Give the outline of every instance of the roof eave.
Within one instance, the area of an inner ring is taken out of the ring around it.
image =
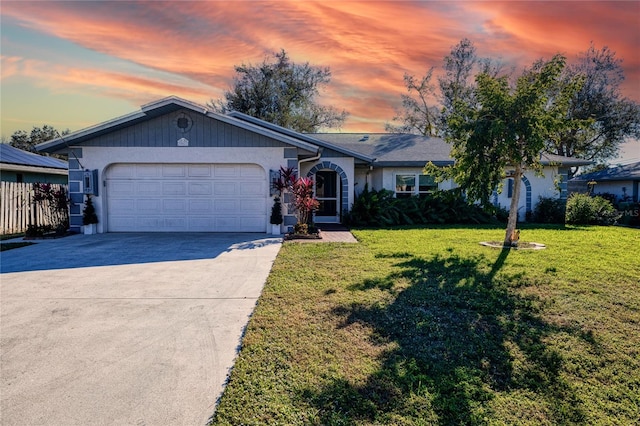
[[[450,166],[454,164],[454,160],[442,161],[431,161],[427,160],[421,161],[403,161],[399,160],[387,161],[383,160],[381,161],[375,161],[373,164],[374,167],[413,167],[411,168],[420,167],[425,167],[427,163],[431,162],[435,166],[439,167],[443,167]]]
[[[4,171],[25,172],[42,173],[47,174],[64,175],[68,175],[68,169],[55,168],[49,167],[43,167],[24,165],[20,164],[0,163],[0,170]]]

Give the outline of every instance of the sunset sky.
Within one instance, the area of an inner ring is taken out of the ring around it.
[[[332,81],[322,94],[321,102],[346,110],[351,114],[341,131],[381,132],[393,116],[403,90],[403,73],[423,75],[430,66],[441,66],[443,57],[465,36],[473,41],[480,55],[499,59],[519,70],[541,57],[548,58],[560,51],[572,61],[593,42],[598,49],[608,45],[623,61],[626,78],[622,88],[625,96],[640,102],[640,1],[517,1],[505,2],[429,1],[415,2],[393,1],[139,1],[4,1],[0,3],[1,25],[1,134],[7,137],[17,130],[48,124],[73,131],[138,110],[141,105],[172,94],[201,104],[221,96],[232,83],[234,65],[260,62],[270,53],[284,48],[294,61],[331,67]],[[624,156],[640,159],[640,141],[625,145]]]

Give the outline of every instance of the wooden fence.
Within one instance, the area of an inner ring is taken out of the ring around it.
[[[0,182],[0,235],[7,235],[11,234],[22,233],[27,230],[28,225],[47,226],[51,226],[55,227],[61,219],[60,212],[55,212],[55,209],[51,202],[45,201],[36,202],[35,198],[36,190],[33,183]],[[50,184],[51,190],[56,191],[64,190],[68,195],[67,185],[57,184]],[[68,217],[68,212],[64,212],[63,214]]]

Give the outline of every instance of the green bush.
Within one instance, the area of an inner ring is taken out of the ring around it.
[[[598,196],[592,197],[586,194],[574,193],[567,199],[566,214],[566,223],[573,224],[586,224],[613,225],[620,216],[613,206],[610,201]]]
[[[403,198],[395,198],[393,192],[388,190],[370,190],[365,186],[363,192],[357,196],[351,210],[347,216],[347,223],[353,226],[386,226],[409,225],[442,224],[474,224],[495,222],[494,212],[487,212],[477,205],[467,201],[459,189],[447,191],[437,191],[427,196]]]
[[[561,199],[550,197],[539,197],[539,201],[534,209],[532,217],[532,221],[538,223],[544,223],[563,224],[565,223],[566,201]]]

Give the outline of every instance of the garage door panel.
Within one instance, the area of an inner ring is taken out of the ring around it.
[[[188,195],[200,195],[202,196],[207,195],[212,195],[213,191],[212,184],[213,183],[205,181],[200,182],[189,182]]]
[[[140,164],[135,166],[135,171],[134,178],[139,179],[150,179],[148,178],[156,179],[161,177],[161,165],[145,164]]]
[[[133,198],[128,199],[126,198],[119,198],[113,200],[110,204],[110,212],[111,212],[117,215],[127,214],[131,214],[135,213],[136,209],[136,204],[137,200]]]
[[[136,231],[134,230],[142,231],[138,222],[138,217],[133,215],[115,215],[110,217],[109,221],[109,225],[121,230],[128,231]]]
[[[237,218],[229,217],[215,217],[214,219],[215,229],[219,230],[222,232],[224,232],[230,229],[234,229],[237,228],[236,223]]]
[[[133,185],[135,185],[135,193],[139,196],[162,196],[162,182],[146,181],[141,182],[137,182]]]
[[[264,193],[264,188],[262,182],[256,182],[252,183],[246,183],[242,185],[239,189],[239,194],[243,196],[255,197]]]
[[[203,216],[201,217],[189,217],[189,230],[195,232],[202,232],[211,231],[214,227],[214,222],[212,217]]]
[[[161,199],[139,199],[135,202],[137,211],[146,213],[147,214],[156,214],[161,208]]]
[[[239,207],[242,212],[253,212],[262,211],[266,208],[263,200],[241,199],[239,204],[241,205]]]
[[[188,168],[188,176],[196,178],[208,178],[212,177],[212,165],[190,165]]]
[[[164,217],[164,229],[170,232],[181,232],[186,230],[188,231],[187,225],[188,221],[186,217],[182,216],[176,216],[172,217]]]
[[[240,174],[241,177],[246,178],[250,178],[261,179],[263,176],[263,172],[261,168],[256,166],[257,167],[250,167],[242,168],[239,170]]]
[[[214,177],[221,178],[229,178],[240,177],[239,171],[237,165],[214,165]]]
[[[217,214],[221,213],[225,213],[231,215],[239,213],[238,211],[239,205],[238,200],[230,199],[217,199],[214,204],[214,212]]]
[[[186,213],[187,209],[186,206],[187,200],[181,199],[162,199],[162,213],[165,214],[171,214],[171,215],[179,213]]]
[[[247,229],[251,232],[260,232],[264,231],[266,224],[264,217],[258,216],[251,216],[247,217],[239,217],[240,223],[240,227]]]
[[[238,193],[238,189],[236,183],[231,181],[232,182],[220,182],[216,181],[213,185],[213,192],[214,196],[220,196],[224,197],[233,196]]]
[[[186,195],[186,183],[182,182],[165,182],[162,186],[162,194],[166,196]]]
[[[163,219],[159,217],[147,216],[149,217],[143,217],[137,216],[130,222],[126,224],[123,224],[124,231],[137,231],[150,232],[161,227],[163,223]]]
[[[209,214],[209,215],[213,213],[213,201],[210,199],[190,199],[189,202],[189,213],[196,214],[203,214],[201,215]]]
[[[265,232],[267,223],[267,190],[266,175],[263,169],[257,165],[243,164],[116,164],[107,171],[107,201],[108,231],[116,232]]]
[[[120,164],[112,166],[109,170],[109,174],[111,178],[120,179],[134,178],[136,169],[129,166]]]
[[[135,181],[119,181],[113,183],[110,187],[110,193],[115,196],[131,196],[136,194]]]
[[[187,165],[162,165],[162,178],[185,178],[187,175]]]

